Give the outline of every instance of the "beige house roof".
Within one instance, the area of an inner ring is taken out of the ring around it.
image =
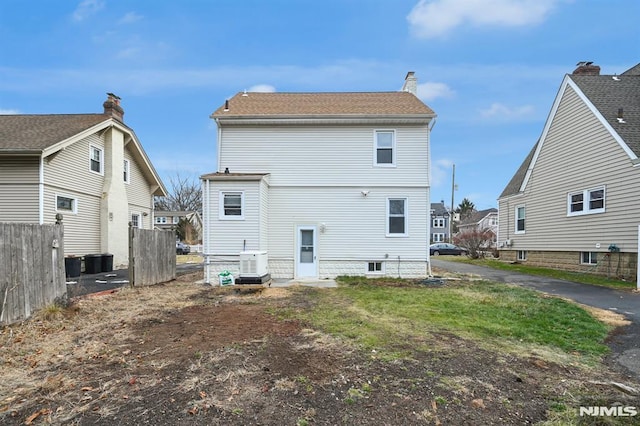
[[[286,117],[321,116],[435,116],[435,112],[410,92],[378,92],[302,93],[278,93],[240,92],[226,102],[212,114],[212,118],[237,117]]]
[[[111,116],[104,114],[46,114],[44,115],[0,115],[0,152],[27,153],[41,152],[45,149],[111,118]]]

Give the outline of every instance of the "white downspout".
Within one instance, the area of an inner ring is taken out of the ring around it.
[[[40,225],[44,224],[44,159],[42,154],[39,160],[39,203],[38,201],[39,207],[39,223]]]
[[[210,216],[210,205],[209,201],[210,197],[209,191],[210,187],[210,180],[207,179],[202,182],[203,200],[203,249],[205,257],[205,284],[210,285],[211,281],[210,276],[210,259],[209,255],[210,251],[210,240],[209,236],[210,222],[209,224]]]

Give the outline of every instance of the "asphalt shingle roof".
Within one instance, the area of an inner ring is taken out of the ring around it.
[[[0,154],[4,151],[20,152],[41,151],[55,144],[111,118],[108,114],[47,114],[45,115],[0,115]]]
[[[635,154],[640,158],[640,63],[619,75],[569,75],[570,78]],[[533,158],[534,153],[540,141],[538,141],[528,155],[498,198],[501,198],[518,193]],[[618,111],[622,108],[624,123],[618,121]]]
[[[434,111],[427,106],[414,95],[408,92],[379,92],[325,93],[272,93],[251,92],[237,94],[228,101],[229,110],[225,111],[224,104],[211,115],[215,118],[230,117],[291,117],[314,116],[348,116],[377,115],[381,116],[396,115],[416,115],[431,116],[435,115]]]

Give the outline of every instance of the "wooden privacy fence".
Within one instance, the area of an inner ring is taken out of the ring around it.
[[[158,283],[165,282],[175,279],[176,275],[176,263],[175,232],[170,230],[166,231],[140,229],[130,225],[129,230],[129,278],[131,286],[137,286],[150,285]]]
[[[58,301],[66,301],[67,293],[65,277],[64,254],[64,245],[63,240],[64,232],[62,224],[47,225],[14,223],[0,223],[0,324],[9,324],[29,318],[37,310]]]

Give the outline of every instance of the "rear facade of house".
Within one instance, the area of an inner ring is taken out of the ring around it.
[[[240,253],[253,253],[263,257],[272,278],[327,278],[342,275],[387,275],[409,277],[425,276],[427,271],[429,232],[429,131],[435,113],[415,96],[415,74],[408,73],[403,91],[359,93],[239,93],[211,115],[218,127],[218,172],[202,176],[205,262],[208,280],[215,281],[218,273],[226,269],[236,275],[240,272]]]
[[[640,95],[640,65],[618,75],[600,75],[598,66],[581,63],[573,74],[565,76],[540,139],[520,167],[499,198],[499,245],[501,258],[541,266],[629,278],[637,276],[638,228],[640,224]]]

